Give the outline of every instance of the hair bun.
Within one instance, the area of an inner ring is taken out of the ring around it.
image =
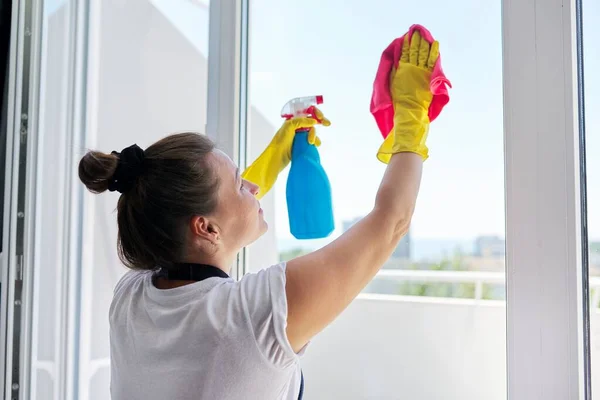
[[[80,161],[78,170],[79,178],[89,191],[99,194],[109,189],[110,183],[117,168],[119,159],[115,154],[108,154],[96,151],[89,151]]]

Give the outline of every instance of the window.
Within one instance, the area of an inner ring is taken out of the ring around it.
[[[594,398],[600,398],[598,394],[600,390],[600,206],[600,160],[598,156],[600,152],[600,118],[596,111],[600,106],[600,77],[594,72],[600,70],[600,57],[597,52],[593,50],[594,41],[600,34],[600,3],[592,1],[583,1],[583,31],[585,78],[584,94],[587,166],[587,207],[589,263],[590,309],[590,334],[592,393],[595,393]]]
[[[28,60],[32,74],[21,74],[16,62],[8,68],[17,79],[8,99],[9,148],[20,135],[20,110],[29,109],[26,158],[19,158],[19,176],[7,185],[20,185],[19,199],[26,204],[23,234],[6,234],[2,272],[16,283],[3,286],[3,344],[3,382],[19,382],[19,396],[40,399],[104,399],[108,397],[108,309],[115,282],[123,272],[115,252],[114,198],[85,195],[76,177],[76,163],[87,148],[118,149],[136,142],[142,147],[168,133],[184,129],[208,131],[231,156],[243,163],[259,155],[280,124],[279,109],[292,96],[324,94],[323,109],[334,125],[320,129],[322,159],[333,185],[336,231],[326,240],[314,242],[292,240],[287,222],[284,173],[263,205],[272,230],[240,257],[240,265],[259,269],[327,243],[369,210],[384,167],[373,156],[381,140],[368,110],[371,86],[381,51],[415,21],[426,25],[441,41],[445,70],[455,86],[448,108],[433,125],[429,142],[431,149],[412,230],[376,279],[331,326],[315,338],[303,362],[308,398],[332,398],[509,399],[582,398],[583,332],[581,257],[582,230],[576,107],[576,16],[580,0],[504,0],[483,5],[474,0],[449,5],[439,0],[402,7],[396,2],[283,2],[263,0],[237,2],[212,2],[209,42],[207,0],[66,0],[40,1],[23,0],[13,14],[15,59]],[[592,371],[589,376],[598,390],[599,364],[598,225],[597,122],[595,118],[598,59],[592,51],[599,6],[584,0],[587,122],[588,210],[591,287]],[[18,255],[11,246],[24,238],[24,280],[15,280]],[[8,306],[23,308],[22,321],[6,312]],[[23,286],[23,303],[14,302],[17,284]],[[11,199],[9,216],[17,215],[18,204]],[[13,373],[15,359],[23,360],[18,375]],[[210,41],[210,80],[205,74]],[[248,77],[246,55],[251,55]]]
[[[271,231],[249,251],[248,265],[252,270],[314,250],[331,241],[372,209],[376,192],[385,168],[374,156],[382,139],[368,110],[373,81],[382,50],[414,23],[416,18],[440,40],[445,72],[454,85],[449,106],[432,125],[429,137],[430,157],[425,164],[423,181],[411,229],[380,273],[341,317],[315,339],[304,363],[309,398],[415,398],[506,399],[505,347],[504,232],[504,181],[501,19],[500,2],[486,3],[470,0],[455,4],[435,0],[406,6],[396,2],[373,3],[354,1],[343,5],[311,1],[299,3],[263,0],[250,3],[250,87],[251,119],[249,133],[249,162],[261,153],[282,121],[278,112],[290,98],[308,95],[324,95],[323,112],[332,120],[332,127],[317,129],[322,141],[319,155],[331,181],[336,229],[330,237],[322,240],[297,240],[290,234],[285,195],[287,171],[281,174],[273,191],[262,200]],[[470,61],[473,49],[480,51],[476,63]],[[456,385],[457,381],[472,383]]]

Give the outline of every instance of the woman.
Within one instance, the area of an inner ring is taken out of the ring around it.
[[[299,360],[310,340],[336,318],[371,280],[390,255],[409,227],[419,187],[423,160],[427,157],[426,137],[429,123],[427,113],[431,98],[428,85],[432,68],[438,56],[437,42],[431,46],[416,33],[404,43],[401,66],[392,74],[391,90],[395,105],[395,127],[379,150],[378,158],[388,163],[372,212],[337,239],[322,249],[234,281],[227,274],[240,249],[256,240],[268,229],[258,199],[270,189],[278,174],[290,161],[291,146],[296,128],[312,127],[309,141],[317,141],[313,127],[319,122],[329,125],[319,112],[316,119],[298,118],[286,122],[265,151],[241,177],[237,166],[205,136],[191,133],[170,135],[144,150],[134,145],[118,153],[89,152],[80,160],[79,171],[81,181],[94,193],[117,190],[122,193],[118,202],[118,245],[120,258],[131,270],[116,285],[110,311],[111,371],[111,391],[113,400],[156,399],[296,399],[302,396],[304,383]]]

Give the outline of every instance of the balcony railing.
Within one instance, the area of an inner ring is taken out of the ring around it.
[[[471,271],[440,271],[418,270],[397,270],[381,270],[375,277],[380,278],[405,282],[447,283],[468,283],[476,285],[473,299],[477,301],[486,301],[483,297],[483,288],[484,284],[505,284],[505,274],[501,272]],[[600,308],[600,277],[591,277],[589,281],[591,296],[590,301],[594,308]],[[401,297],[401,295],[395,295]]]

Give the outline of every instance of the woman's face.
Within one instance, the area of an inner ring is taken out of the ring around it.
[[[259,190],[258,186],[241,178],[239,169],[227,155],[220,150],[216,150],[210,155],[211,161],[219,180],[217,208],[213,216],[221,230],[223,243],[230,249],[239,249],[255,241],[267,231],[268,225],[264,219],[263,212],[258,201],[255,196]]]

